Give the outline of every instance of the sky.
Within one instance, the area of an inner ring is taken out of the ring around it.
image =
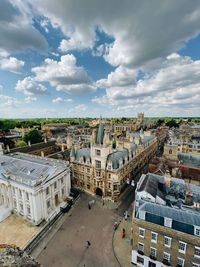
[[[122,0],[19,0],[0,0],[0,118],[40,118],[99,117],[136,117],[138,112],[144,112],[146,117],[183,116],[200,116],[200,0],[162,0]]]

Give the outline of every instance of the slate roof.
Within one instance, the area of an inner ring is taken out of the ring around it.
[[[115,152],[114,152],[108,156],[108,161],[111,161],[112,163],[112,168],[114,169],[118,169],[119,167],[119,162],[122,158],[122,160],[124,159],[125,161],[125,157],[129,155],[127,154],[129,154],[127,149],[122,149],[124,150],[119,150]]]
[[[76,160],[79,161],[79,160],[82,156],[85,161],[88,157],[90,160],[90,155],[91,157],[90,152],[90,148],[83,148],[78,150],[77,149],[76,156]]]
[[[180,151],[177,155],[179,161],[181,161],[181,163],[187,166],[195,167],[196,168],[200,168],[200,155],[185,153],[180,153]]]
[[[143,210],[149,213],[162,217],[166,217],[176,221],[190,225],[200,226],[200,217],[198,212],[194,212],[193,208],[192,210],[186,209],[172,208],[167,206],[165,206],[153,203],[147,202],[142,205],[140,210]]]

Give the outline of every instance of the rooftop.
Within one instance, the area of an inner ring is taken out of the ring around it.
[[[55,175],[64,171],[66,168],[67,163],[59,162],[59,161],[46,158],[39,157],[21,153],[13,153],[15,154],[4,155],[0,155],[0,179],[12,179],[25,184],[32,186],[37,185],[38,183],[50,178]]]
[[[172,218],[172,228],[176,230],[180,231],[194,235],[194,226],[200,226],[200,187],[193,184],[185,183],[184,180],[167,176],[162,176],[149,173],[142,175],[137,187],[136,193],[137,197],[136,198],[138,203],[136,206],[136,217],[139,217],[139,211],[145,211],[145,220],[154,223],[164,226],[164,218]]]

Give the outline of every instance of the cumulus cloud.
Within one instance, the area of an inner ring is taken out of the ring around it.
[[[20,1],[1,0],[0,3],[0,49],[4,50],[8,52],[12,52],[21,51],[28,48],[37,49],[43,52],[47,47],[47,43],[45,39],[33,25],[33,15],[28,5],[24,1]]]
[[[122,68],[117,68],[115,71],[108,75],[107,79],[97,81],[97,85],[105,88],[106,94],[101,97],[94,97],[93,102],[100,104],[109,104],[118,107],[118,110],[122,110],[130,108],[130,107],[147,109],[154,107],[180,107],[184,107],[185,109],[195,107],[199,110],[200,96],[200,60],[193,60],[189,57],[183,57],[175,53],[170,55],[164,60],[159,69],[144,74],[144,79],[136,81],[134,77],[134,70],[126,73],[132,73],[126,83],[124,81],[124,77],[125,70]]]
[[[5,107],[6,109],[6,107],[9,108],[7,107],[12,108],[17,107],[20,102],[15,98],[10,96],[0,94],[0,107],[3,108]]]
[[[95,87],[87,73],[83,67],[77,66],[76,59],[72,54],[68,54],[61,57],[59,61],[54,60],[49,58],[45,59],[44,63],[40,66],[32,68],[32,72],[35,73],[35,80],[42,82],[49,82],[52,87],[56,87],[56,91],[72,92],[76,93],[91,92],[95,91],[96,87]]]
[[[65,102],[72,102],[72,99],[68,98],[70,99],[64,99],[60,97],[58,97],[52,100],[52,102],[56,104],[59,104]]]
[[[126,0],[122,2],[114,0],[105,1],[91,0],[82,1],[78,0],[71,1],[37,0],[30,1],[36,9],[50,19],[52,23],[59,25],[67,38],[61,42],[60,49],[66,51],[73,49],[79,49],[92,48],[96,41],[96,27],[101,28],[105,33],[114,38],[114,42],[107,46],[105,58],[109,63],[115,66],[122,65],[138,67],[156,58],[164,57],[184,46],[184,42],[199,33],[200,13],[200,1],[176,0],[177,1],[169,0],[164,3],[158,0],[146,1],[134,1]]]
[[[37,98],[33,96],[29,96],[25,98],[25,103],[29,103],[37,101]]]
[[[21,71],[24,65],[24,61],[18,60],[18,59],[14,57],[2,58],[0,56],[0,69],[8,71],[19,74],[20,72],[21,74]]]
[[[15,88],[16,90],[25,94],[25,95],[32,96],[36,94],[48,94],[47,89],[41,84],[36,81],[35,80],[33,77],[28,76],[22,80],[18,80]]]

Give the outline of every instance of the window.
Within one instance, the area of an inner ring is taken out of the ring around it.
[[[61,179],[61,184],[63,184],[63,176]]]
[[[22,196],[22,192],[19,188],[19,194],[21,198]]]
[[[200,247],[196,247],[195,245],[195,249],[194,256],[200,258]]]
[[[182,267],[184,266],[184,259],[180,258],[177,258],[177,266]]]
[[[118,186],[119,185],[115,184],[113,186],[113,191],[117,191],[118,190]]]
[[[96,176],[99,177],[101,176],[101,172],[100,171],[96,171]]]
[[[30,211],[30,207],[27,207],[27,212],[29,216],[31,212]]]
[[[168,263],[170,260],[170,254],[165,252],[163,254],[163,260],[167,261]]]
[[[157,249],[152,247],[150,249],[150,255],[155,258],[156,258],[156,255]]]
[[[179,251],[180,253],[184,253],[185,255],[186,247],[187,244],[183,242],[179,241]]]
[[[151,235],[151,242],[156,243],[157,243],[157,236],[158,234],[154,232],[152,232]]]
[[[137,256],[137,263],[142,264],[144,264],[144,259],[141,257]]]
[[[139,218],[145,220],[145,216],[146,212],[142,210],[140,210],[139,213]]]
[[[108,187],[110,190],[111,186],[111,183],[108,183]]]
[[[23,204],[20,204],[20,212],[23,212]]]
[[[194,226],[194,235],[199,236],[200,236],[200,227]]]
[[[49,187],[47,187],[46,190],[46,195],[50,194],[49,193]]]
[[[138,243],[138,250],[144,252],[144,244],[140,243]]]
[[[95,163],[96,168],[101,168],[101,161],[96,160]]]
[[[90,168],[87,168],[87,172],[90,173]]]
[[[54,185],[54,189],[58,188],[57,187],[57,182],[55,182]]]
[[[164,226],[171,228],[172,224],[172,219],[170,218],[165,217],[164,220]]]
[[[50,200],[48,200],[47,203],[47,209],[51,208],[50,207]]]
[[[62,188],[62,196],[64,196],[65,192],[64,188]]]
[[[169,152],[169,154],[172,154],[172,149],[170,149]]]
[[[95,150],[95,155],[97,156],[101,156],[101,151],[98,149]]]
[[[164,238],[164,245],[165,247],[169,247],[170,249],[171,245],[171,238],[166,236]]]
[[[144,238],[145,234],[145,229],[141,228],[139,228],[139,236],[143,238]]]
[[[29,200],[29,195],[26,191],[26,199]]]

